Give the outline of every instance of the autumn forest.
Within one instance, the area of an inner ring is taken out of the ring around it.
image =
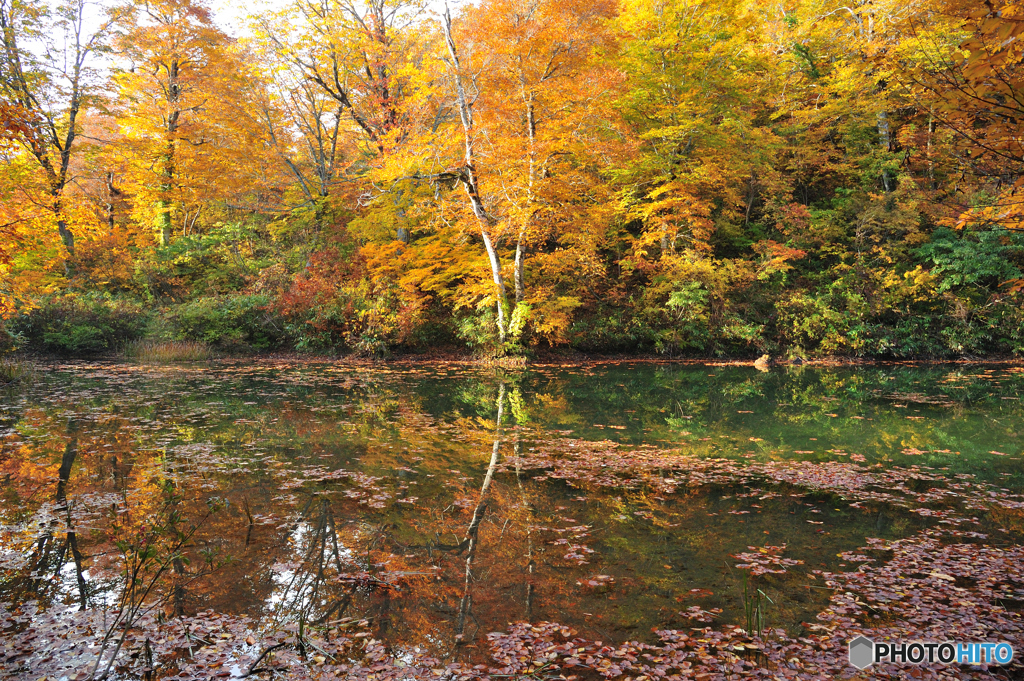
[[[485,355],[522,355],[549,348],[688,356],[842,356],[901,358],[1012,355],[1024,351],[1024,235],[1021,42],[1024,8],[1011,1],[917,0],[755,2],[716,0],[492,0],[456,7],[399,0],[295,0],[225,26],[202,0],[153,0],[104,5],[81,1],[1,0],[0,5],[0,341],[5,347],[79,355],[180,343],[197,353],[292,349],[375,356],[450,347]]]
[[[218,679],[349,681],[1022,680],[1024,664],[1024,0],[252,0],[0,0],[0,681],[184,681]]]

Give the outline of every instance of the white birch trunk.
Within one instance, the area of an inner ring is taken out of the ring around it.
[[[504,345],[507,331],[505,316],[507,301],[506,287],[502,276],[500,258],[490,232],[493,220],[487,213],[480,196],[474,161],[474,134],[472,105],[468,100],[462,83],[459,56],[451,31],[451,18],[449,9],[446,4],[442,25],[456,85],[457,102],[464,134],[464,156],[465,168],[460,178],[480,227],[481,235],[490,264],[496,293],[497,321],[500,343]]]

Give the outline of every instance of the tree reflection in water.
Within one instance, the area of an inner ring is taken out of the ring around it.
[[[846,375],[828,370],[707,377],[707,369],[599,374],[445,374],[267,368],[155,371],[101,365],[48,376],[5,409],[0,466],[0,602],[0,611],[25,607],[43,613],[83,610],[109,622],[187,623],[183,650],[198,657],[213,648],[195,636],[200,623],[226,612],[242,639],[288,631],[308,659],[324,656],[322,635],[377,642],[402,660],[426,652],[446,662],[487,663],[486,636],[517,622],[557,621],[602,641],[652,640],[652,627],[684,629],[721,610],[714,626],[743,622],[743,581],[736,556],[785,545],[785,556],[807,564],[784,574],[760,574],[758,585],[771,599],[770,624],[798,632],[830,603],[813,570],[842,572],[867,538],[904,539],[936,526],[995,536],[1013,544],[1024,527],[1011,501],[995,510],[965,512],[958,504],[1012,495],[1024,486],[1013,437],[1024,425],[1016,395],[1024,383],[1018,371],[973,378],[945,373],[860,372]],[[159,549],[141,576],[146,584],[159,575],[137,616],[125,616],[126,557],[143,555],[148,545]],[[652,434],[679,441],[672,450],[634,444]],[[130,654],[148,655],[144,640]],[[253,658],[270,646],[254,645]]]

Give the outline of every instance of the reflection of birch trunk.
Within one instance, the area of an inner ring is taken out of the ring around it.
[[[315,519],[306,519],[310,526],[309,544],[302,555],[301,566],[296,569],[280,597],[281,604],[276,614],[277,622],[283,622],[287,614],[295,613],[300,621],[319,624],[334,616],[341,616],[351,604],[354,585],[344,594],[323,609],[322,613],[314,613],[317,604],[323,602],[321,594],[329,576],[328,571],[332,561],[339,577],[344,576],[346,572],[339,546],[335,521],[328,499],[320,499],[319,512]]]
[[[171,560],[172,578],[172,603],[174,615],[179,618],[185,614],[186,586],[186,572],[183,559],[180,553],[176,552],[172,556]],[[172,497],[168,509],[168,525],[172,533],[177,534],[179,531],[177,527],[176,518],[177,497]],[[175,490],[176,486],[173,480],[167,479],[168,489]]]
[[[505,397],[505,384],[501,383],[499,389],[495,434],[490,461],[482,483],[478,502],[473,514],[464,542],[468,550],[466,559],[464,581],[464,592],[460,605],[460,610],[456,634],[456,640],[463,643],[466,621],[470,614],[472,603],[472,595],[470,591],[470,584],[472,577],[472,567],[478,545],[479,529],[486,511],[489,489],[492,483],[493,477],[500,459],[500,450]]]
[[[185,610],[184,606],[186,598],[185,581],[185,570],[183,561],[180,556],[176,556],[172,562],[172,566],[174,574],[173,601],[174,615],[180,617],[185,614]]]
[[[67,535],[67,542],[71,552],[76,572],[76,578],[79,594],[80,610],[84,611],[88,608],[87,591],[87,586],[84,575],[83,556],[78,545],[76,532],[70,530]]]
[[[62,459],[60,468],[58,470],[58,479],[55,498],[61,508],[67,507],[66,493],[67,491],[67,486],[74,463],[77,457],[77,427],[73,422],[69,422],[68,427],[69,438],[65,445],[65,449]]]
[[[55,511],[65,513],[65,537],[58,545],[57,520],[52,520],[37,540],[30,559],[31,569],[27,571],[31,576],[25,580],[27,592],[41,599],[43,588],[59,588],[59,581],[54,578],[60,575],[69,557],[74,563],[80,609],[85,610],[88,605],[88,589],[84,574],[84,557],[80,550],[72,518],[72,506],[67,499],[67,487],[78,454],[77,423],[70,419],[67,428],[68,436],[59,469],[55,494]]]
[[[83,569],[83,558],[77,542],[77,535],[73,528],[70,506],[67,501],[67,486],[78,453],[77,442],[77,424],[73,420],[68,422],[68,437],[58,474],[58,479],[55,497],[57,509],[66,512],[66,528],[65,540],[58,554],[53,570],[55,575],[61,573],[69,551],[75,566],[80,606],[83,611],[87,606],[87,589]],[[40,541],[41,550],[38,563],[46,562],[49,556],[49,545],[54,543],[52,532],[48,532]],[[37,569],[38,574],[36,592],[43,579],[43,571]]]
[[[324,503],[327,523],[326,530],[332,542],[332,552],[338,574],[342,575],[345,571],[343,565],[337,537],[337,530],[333,514],[330,510],[325,499]],[[332,616],[341,617],[351,604],[354,590],[350,590],[332,604],[314,624],[325,622]]]
[[[532,530],[533,523],[531,509],[522,480],[521,449],[520,435],[517,429],[516,438],[513,446],[515,457],[515,464],[516,476],[520,494],[521,502],[527,514],[526,521],[527,557],[526,572],[526,611],[525,618],[527,622],[532,621],[532,610],[534,594],[534,588],[533,577],[535,565],[533,557]]]
[[[78,545],[76,532],[74,531],[71,515],[71,509],[66,499],[66,489],[74,462],[77,457],[77,427],[72,421],[68,426],[71,436],[68,441],[58,474],[57,501],[60,506],[66,509],[67,530],[66,537],[66,550],[70,550],[75,567],[77,584],[79,591],[80,610],[85,610],[87,606],[87,587],[84,576],[83,557]],[[57,568],[58,572],[62,568],[65,556],[63,555]]]

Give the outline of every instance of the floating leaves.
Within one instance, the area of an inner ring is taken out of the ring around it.
[[[0,668],[70,679],[89,665],[116,601],[122,569],[104,532],[112,517],[143,524],[156,485],[172,481],[183,494],[179,512],[186,516],[216,497],[224,508],[183,566],[188,595],[178,616],[171,600],[130,628],[116,669],[122,679],[145,674],[148,638],[158,678],[242,677],[255,663],[278,678],[342,678],[365,681],[580,677],[590,679],[840,678],[851,672],[845,661],[846,637],[946,637],[945,631],[1011,641],[1022,650],[1021,497],[1013,444],[944,441],[903,416],[934,393],[903,390],[896,418],[911,434],[891,437],[885,452],[835,437],[848,422],[863,432],[881,427],[871,399],[833,405],[839,398],[811,394],[812,407],[772,405],[743,391],[740,414],[685,397],[678,409],[691,437],[678,447],[628,444],[664,436],[668,407],[631,403],[627,422],[619,412],[576,418],[559,371],[543,369],[517,380],[543,382],[552,424],[628,423],[599,431],[622,442],[596,442],[541,424],[543,409],[533,413],[531,425],[495,424],[488,375],[445,376],[443,391],[462,390],[462,406],[419,392],[433,369],[415,367],[350,370],[330,365],[214,368],[209,378],[191,370],[134,373],[97,364],[35,396],[3,434],[0,474],[7,476],[0,539],[0,601]],[[739,568],[779,603],[774,629],[758,637],[736,626]],[[71,416],[78,418],[77,455],[62,501],[56,494]],[[779,418],[810,419],[779,444],[749,424]],[[69,533],[77,533],[90,605],[80,613]],[[200,581],[194,566],[219,549],[231,557],[220,572]],[[894,665],[873,670],[880,676],[937,678],[935,670]],[[316,525],[307,509],[331,508],[330,521]],[[583,638],[574,631],[612,631],[613,641]],[[958,668],[959,677],[992,677],[994,670]],[[995,471],[973,468],[967,449]],[[298,605],[310,609],[299,630]],[[833,415],[864,412],[855,422]],[[789,449],[809,440],[818,450]],[[512,623],[525,617],[563,621]],[[794,453],[821,460],[787,460]],[[173,595],[173,578],[160,597]]]
[[[704,623],[710,623],[724,611],[719,608],[713,608],[709,610],[705,610],[698,606],[691,606],[678,614],[682,617]]]
[[[786,550],[786,544],[778,546],[748,547],[751,551],[734,555],[733,557],[742,562],[734,567],[747,570],[753,575],[776,574],[786,574],[786,568],[798,565],[802,565],[804,561],[795,559],[783,558],[781,554]]]

